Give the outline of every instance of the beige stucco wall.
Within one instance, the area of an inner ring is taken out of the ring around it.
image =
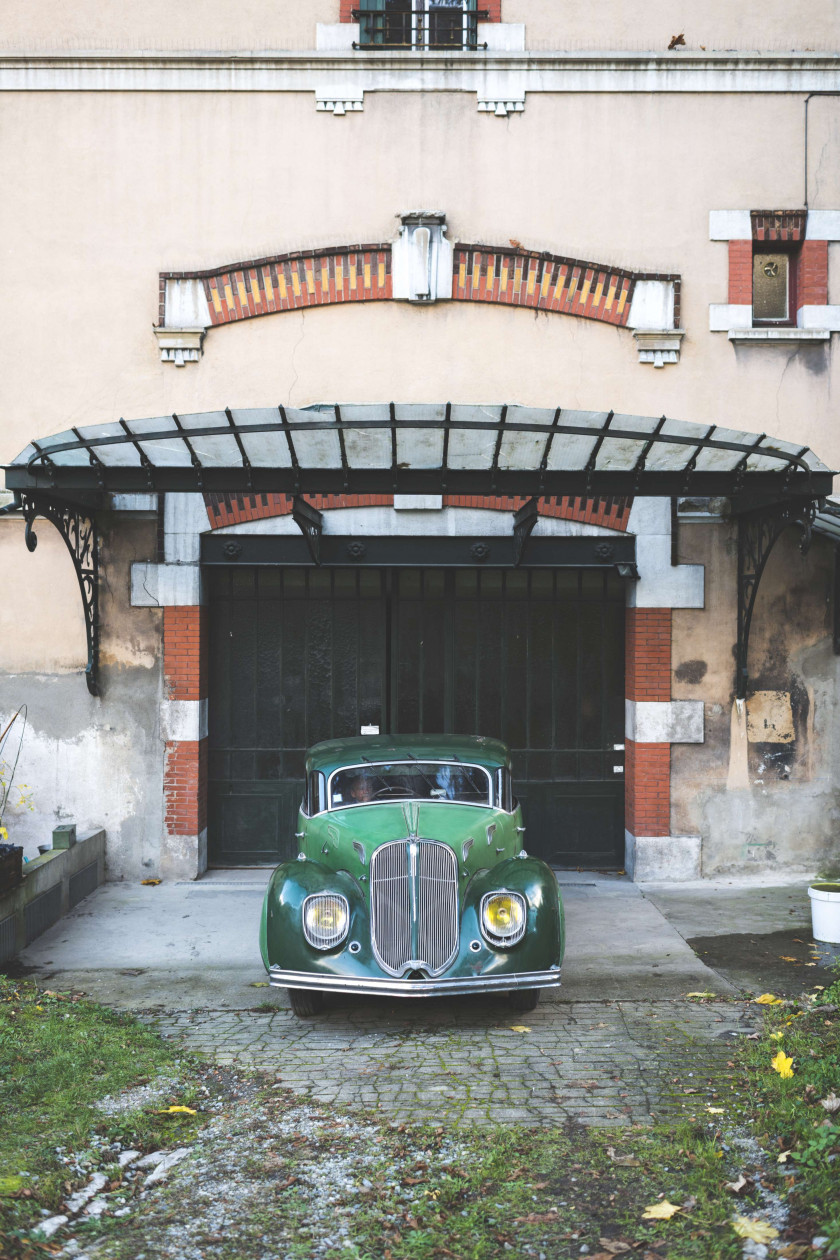
[[[363,114],[341,118],[316,113],[310,94],[17,93],[4,96],[2,151],[10,195],[0,205],[0,234],[15,245],[5,256],[2,330],[5,358],[0,456],[10,459],[30,438],[75,424],[214,407],[332,399],[489,399],[614,409],[731,424],[809,444],[840,467],[840,433],[831,419],[831,391],[837,389],[837,335],[830,347],[734,348],[723,334],[708,333],[708,304],[727,300],[727,246],[707,239],[710,208],[801,203],[802,101],[778,96],[529,96],[526,114],[506,121],[478,114],[469,94],[373,94]],[[209,266],[310,244],[391,238],[397,212],[418,205],[441,206],[449,216],[451,239],[508,242],[635,268],[682,272],[685,338],[681,363],[660,371],[639,365],[631,333],[583,320],[486,306],[443,303],[424,311],[393,303],[277,315],[210,332],[203,361],[180,370],[160,363],[151,328],[157,317],[157,271]],[[840,204],[840,189],[821,181],[818,204]]]
[[[233,6],[226,0],[147,0],[129,7],[116,3],[102,5],[101,0],[47,0],[34,6],[30,0],[7,0],[3,7],[4,42],[7,47],[32,49],[151,48],[303,49],[314,47],[316,22],[338,22],[339,0],[245,0]],[[688,49],[830,49],[840,16],[837,0],[766,0],[759,6],[728,0],[653,0],[643,5],[629,5],[626,0],[598,0],[584,5],[553,0],[503,0],[502,15],[505,22],[525,23],[528,48],[601,49],[666,49],[671,37],[683,32]]]

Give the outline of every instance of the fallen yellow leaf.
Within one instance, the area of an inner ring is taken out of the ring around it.
[[[171,1114],[180,1113],[192,1115],[197,1114],[196,1110],[183,1105],[173,1105],[157,1113],[160,1114]]]
[[[527,1033],[531,1031],[531,1028],[526,1026],[520,1025],[513,1025],[515,1026],[510,1026],[511,1030],[520,1033]]]
[[[778,1230],[766,1222],[753,1218],[738,1216],[733,1219],[733,1228],[739,1236],[759,1243],[766,1244],[778,1237]]]
[[[783,1004],[783,1000],[770,993],[765,993],[756,998],[755,1001],[757,1004],[768,1005],[774,1005]]]
[[[719,1107],[707,1106],[706,1109],[708,1113],[713,1114],[724,1114],[725,1109]]]
[[[777,1041],[783,1039],[784,1033],[780,1031],[769,1033],[769,1038]]]
[[[793,1058],[789,1056],[785,1055],[784,1051],[780,1049],[776,1056],[771,1061],[771,1065],[776,1072],[778,1072],[782,1079],[787,1079],[792,1078],[794,1074],[792,1068]]]
[[[157,878],[151,878],[140,881],[142,886],[155,886],[159,885],[162,881]]]
[[[800,961],[794,957],[790,956],[779,956],[781,961],[795,962],[793,963]]]
[[[777,1163],[782,1164],[787,1162],[791,1154],[791,1150],[785,1150],[780,1153],[777,1157]]]
[[[701,992],[692,992],[685,994],[689,998],[711,998],[717,996],[712,992],[705,991]]]
[[[648,1206],[642,1214],[642,1219],[669,1219],[676,1213],[682,1210],[680,1206],[672,1204],[666,1199],[655,1204]]]

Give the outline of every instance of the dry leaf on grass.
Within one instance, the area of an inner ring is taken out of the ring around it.
[[[777,1054],[771,1061],[771,1065],[775,1071],[779,1074],[782,1079],[787,1079],[792,1078],[794,1074],[792,1069],[793,1057],[785,1055],[784,1050],[780,1050]]]
[[[706,1111],[711,1114],[724,1114],[726,1109],[719,1107],[707,1106]]]
[[[783,1150],[777,1157],[777,1163],[783,1164],[787,1162],[791,1154],[791,1150]]]
[[[156,1113],[158,1114],[186,1114],[193,1115],[197,1114],[197,1111],[184,1105],[173,1105]]]
[[[601,1237],[598,1241],[601,1247],[607,1252],[612,1255],[617,1255],[631,1250],[631,1245],[620,1240],[615,1240]]]
[[[785,1260],[804,1260],[805,1257],[813,1255],[813,1249],[809,1243],[791,1243],[781,1249],[778,1254]]]
[[[558,1221],[558,1213],[555,1211],[544,1213],[531,1213],[523,1217],[515,1218],[514,1223],[541,1224]]]
[[[755,1001],[757,1004],[768,1005],[778,1005],[783,1004],[783,1000],[770,993],[764,993],[756,998]]]
[[[670,1219],[673,1215],[682,1210],[681,1206],[671,1204],[666,1198],[658,1203],[648,1206],[642,1214],[642,1219],[649,1219],[653,1220],[664,1219]]]
[[[641,1166],[641,1161],[635,1157],[627,1155],[620,1155],[616,1154],[615,1149],[611,1146],[607,1148],[607,1152],[613,1164],[622,1167],[637,1167]]]
[[[840,1109],[840,1099],[835,1092],[820,1101],[820,1106],[824,1108],[829,1114],[837,1113]]]
[[[759,1219],[736,1216],[732,1222],[734,1231],[741,1237],[763,1244],[769,1243],[778,1236],[778,1230],[768,1223]]]
[[[726,1188],[734,1194],[740,1194],[752,1185],[752,1179],[748,1178],[741,1172],[737,1179],[730,1183],[726,1183]]]

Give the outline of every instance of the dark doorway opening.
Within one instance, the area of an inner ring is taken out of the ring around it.
[[[621,867],[624,847],[624,584],[611,569],[415,568],[411,569],[235,567],[211,568],[209,826],[210,865],[273,864],[296,854],[294,837],[306,748],[321,739],[358,734],[366,726],[384,733],[464,733],[502,737],[512,748],[516,790],[524,808],[527,850],[557,866]]]

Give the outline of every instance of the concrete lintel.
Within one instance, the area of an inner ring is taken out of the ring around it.
[[[193,606],[203,604],[204,596],[202,573],[199,564],[158,564],[143,562],[137,562],[131,565],[131,603],[133,607]]]
[[[394,494],[393,507],[395,511],[407,511],[411,510],[420,511],[438,511],[443,509],[443,495],[402,495]]]
[[[625,703],[625,738],[638,743],[704,743],[704,703],[700,700],[666,701],[659,702],[647,701],[635,701],[627,699]]]
[[[158,495],[154,493],[112,493],[111,498],[111,507],[112,511],[133,512],[156,512],[158,505]]]
[[[207,827],[196,835],[178,835],[165,833],[162,839],[160,852],[159,867],[156,873],[160,878],[178,880],[196,880],[207,870]]]
[[[633,882],[648,882],[661,881],[680,882],[699,879],[701,875],[701,860],[702,842],[700,836],[636,836],[625,830],[625,868]]]
[[[161,705],[161,737],[167,742],[185,741],[196,742],[208,736],[208,699],[192,701],[180,700],[164,700]]]

